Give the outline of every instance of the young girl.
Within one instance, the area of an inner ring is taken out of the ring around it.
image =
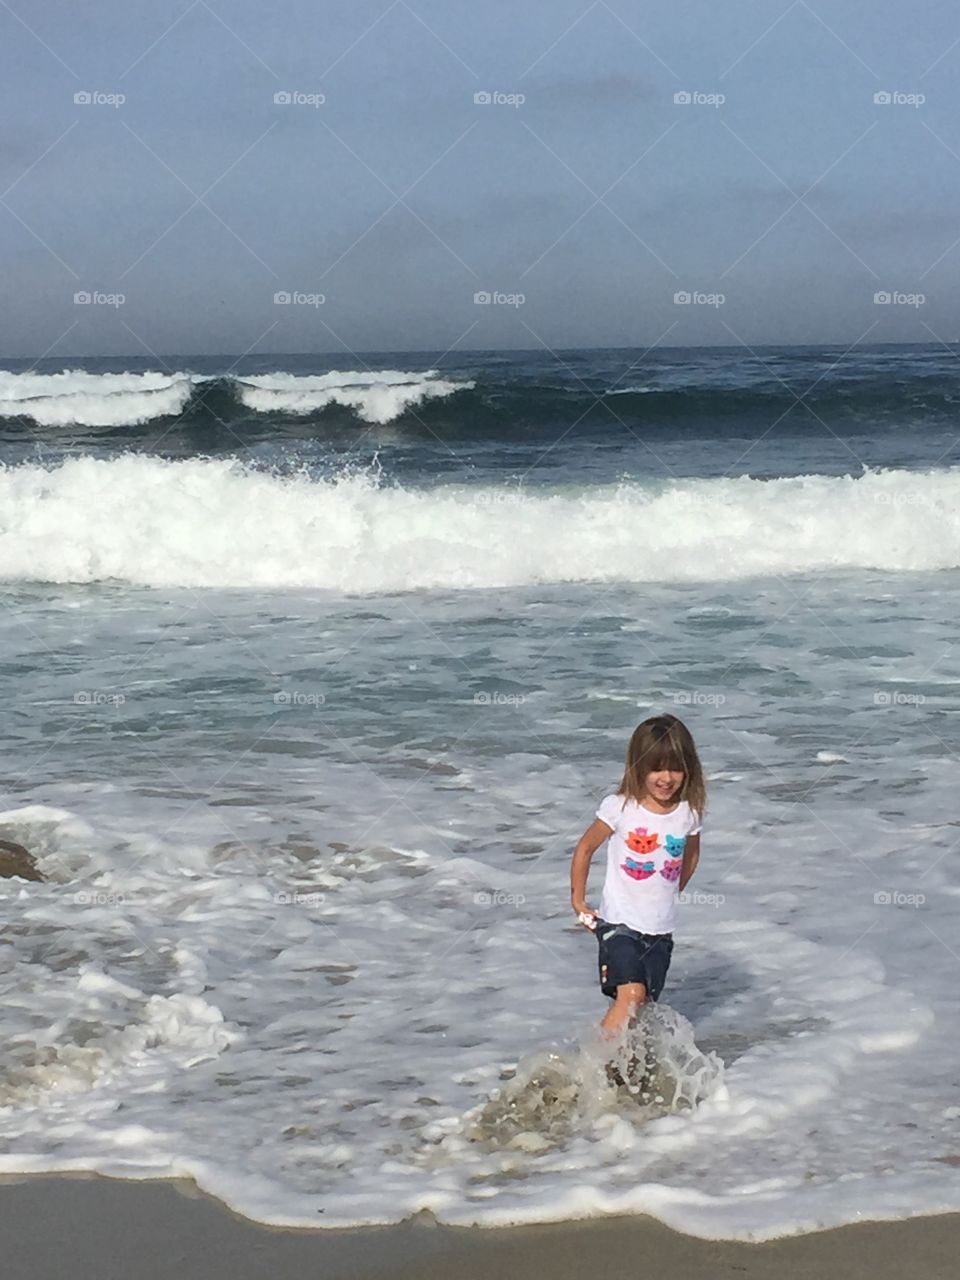
[[[606,796],[597,810],[597,816],[576,845],[571,867],[571,903],[585,927],[597,933],[601,991],[613,1001],[600,1025],[605,1036],[614,1037],[646,1000],[656,1001],[662,990],[672,953],[679,894],[691,878],[699,862],[701,818],[705,808],[705,782],[691,733],[677,717],[667,714],[649,718],[638,726],[629,741],[625,771],[617,793]],[[604,841],[608,841],[606,876],[598,912],[586,905],[586,887],[591,858]]]

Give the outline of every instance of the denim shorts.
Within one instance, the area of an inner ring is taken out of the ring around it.
[[[632,929],[625,925],[604,921],[598,917],[596,933],[599,945],[599,970],[601,991],[609,997],[615,998],[618,986],[630,983],[641,983],[646,987],[648,999],[654,1001],[658,999],[663,989],[673,950],[672,934],[645,934]]]

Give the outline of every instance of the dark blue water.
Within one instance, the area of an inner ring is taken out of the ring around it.
[[[960,458],[957,427],[960,404],[960,365],[956,349],[938,346],[686,349],[492,353],[472,352],[375,353],[332,355],[169,356],[164,362],[136,357],[5,362],[6,374],[55,374],[70,368],[95,373],[163,372],[209,380],[195,382],[188,402],[174,415],[158,409],[144,421],[129,422],[117,411],[107,423],[83,426],[63,419],[48,425],[30,415],[44,395],[16,404],[0,395],[0,461],[55,460],[76,452],[106,456],[135,450],[164,457],[235,456],[274,467],[306,467],[313,473],[374,466],[398,481],[604,482],[624,477],[860,474],[865,467],[920,468],[954,465]],[[302,377],[339,371],[374,371],[396,369],[415,377],[433,369],[439,378],[474,386],[411,406],[386,422],[365,422],[352,407],[335,404],[300,415],[283,406],[253,411],[237,395],[246,378],[275,374]]]

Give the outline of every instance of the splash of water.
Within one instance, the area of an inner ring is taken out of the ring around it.
[[[488,1150],[518,1152],[535,1156],[564,1145],[577,1133],[587,1131],[605,1116],[617,1114],[639,1125],[665,1115],[692,1111],[720,1087],[724,1066],[715,1053],[704,1054],[696,1045],[691,1023],[667,1006],[652,1005],[643,1010],[633,1024],[612,1040],[596,1034],[567,1046],[552,1046],[533,1052],[521,1060],[505,1084],[462,1118],[456,1147],[464,1140]]]

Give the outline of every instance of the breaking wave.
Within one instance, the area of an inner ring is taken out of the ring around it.
[[[952,369],[862,358],[855,369],[811,366],[798,355],[784,367],[700,360],[620,372],[620,364],[584,365],[582,373],[561,361],[551,370],[518,360],[513,366],[481,354],[464,358],[458,372],[381,366],[297,374],[280,368],[258,373],[235,368],[203,374],[186,369],[94,373],[74,367],[51,373],[0,371],[0,420],[25,429],[138,427],[176,417],[189,424],[220,423],[225,426],[329,423],[338,413],[343,422],[383,424],[405,418],[406,429],[415,429],[419,414],[427,413],[430,429],[489,439],[557,428],[557,424],[586,423],[612,430],[625,423],[653,430],[709,429],[712,438],[789,419],[793,430],[809,431],[811,422],[827,414],[831,424],[875,431],[955,422],[960,396]]]
[[[745,477],[542,489],[493,486],[410,488],[382,484],[366,474],[325,478],[260,470],[233,460],[167,461],[139,454],[105,460],[82,455],[50,468],[29,464],[0,468],[0,579],[82,584],[113,579],[143,585],[218,588],[317,588],[356,593],[443,588],[483,588],[569,582],[719,580],[835,569],[935,570],[960,567],[960,472],[871,471],[859,477],[807,476],[761,480]]]
[[[210,377],[185,373],[90,373],[75,368],[54,374],[0,372],[0,418],[25,420],[41,427],[69,426],[104,427],[142,425],[150,421],[203,411],[203,402],[214,397],[236,413],[239,406],[256,413],[304,416],[321,413],[334,404],[351,409],[362,422],[387,423],[431,399],[439,399],[473,387],[473,382],[441,380],[432,369],[421,374],[390,370],[359,372],[333,372],[316,376],[301,376],[282,372],[244,377]]]

